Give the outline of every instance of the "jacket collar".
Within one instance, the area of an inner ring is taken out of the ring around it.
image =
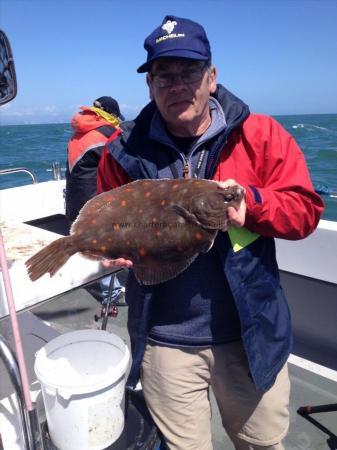
[[[128,174],[132,179],[149,178],[153,179],[158,178],[158,165],[154,153],[158,137],[161,143],[164,135],[162,132],[163,126],[159,129],[158,136],[151,126],[158,118],[159,113],[153,101],[146,105],[134,121],[126,121],[122,123],[120,127],[122,131],[120,138],[108,145],[109,150],[114,158]],[[220,152],[224,145],[232,129],[239,125],[250,115],[248,106],[219,84],[216,91],[213,96],[215,100],[211,99],[212,108],[217,110],[217,118],[209,129],[211,133],[213,129],[213,124],[218,132],[214,140],[214,144],[208,158],[206,173],[206,178],[211,178],[215,169]],[[224,126],[224,132],[220,133],[218,127]],[[219,111],[217,105],[220,105]]]

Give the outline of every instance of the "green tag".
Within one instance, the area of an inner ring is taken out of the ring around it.
[[[233,226],[228,229],[228,232],[229,236],[234,252],[236,252],[244,248],[259,238],[260,236],[259,234],[252,232],[245,228],[238,228]]]

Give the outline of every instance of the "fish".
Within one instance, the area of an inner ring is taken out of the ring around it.
[[[218,231],[227,231],[229,224],[226,209],[230,206],[238,209],[244,196],[244,189],[238,185],[222,187],[216,181],[201,179],[157,179],[153,180],[137,180],[93,197],[83,207],[71,228],[69,236],[59,238],[28,259],[25,263],[29,277],[33,282],[48,272],[52,278],[73,254],[78,252],[86,258],[95,260],[125,258],[133,262],[132,269],[139,283],[145,285],[154,285],[172,279],[189,267],[201,252],[206,253],[211,249]]]

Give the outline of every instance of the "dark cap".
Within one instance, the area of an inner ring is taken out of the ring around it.
[[[109,96],[104,96],[97,99],[93,102],[93,106],[94,106],[103,110],[118,117],[122,120],[125,120],[123,115],[121,114],[119,106],[117,101],[111,97]]]
[[[144,41],[144,49],[148,52],[147,61],[137,69],[138,73],[148,72],[153,61],[162,57],[173,57],[193,59],[194,60],[207,61],[211,60],[211,51],[209,42],[204,28],[199,24],[191,20],[169,15],[165,17],[161,25],[154,30]]]

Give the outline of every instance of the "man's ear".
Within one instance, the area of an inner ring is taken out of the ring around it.
[[[149,96],[151,100],[154,100],[153,93],[152,94],[152,89],[150,77],[149,73],[147,73],[146,77],[146,81],[149,88]]]
[[[209,70],[209,78],[210,94],[212,94],[216,92],[217,84],[216,85],[217,75],[217,71],[215,66],[213,64]]]

